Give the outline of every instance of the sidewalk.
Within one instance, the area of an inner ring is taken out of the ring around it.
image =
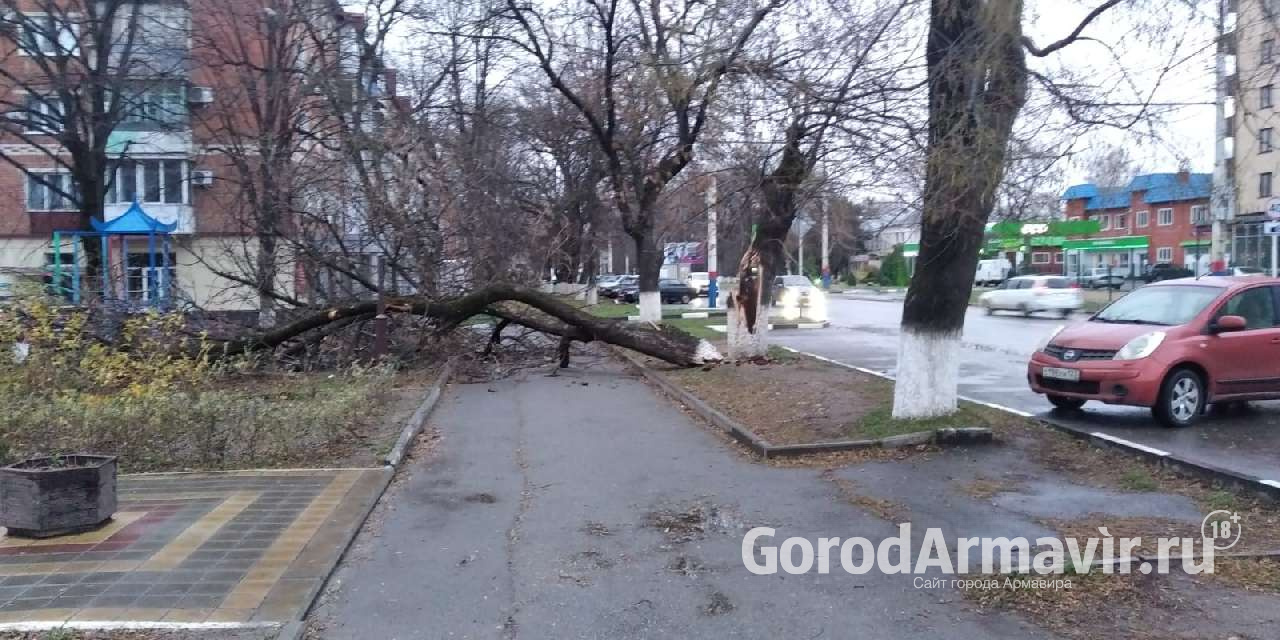
[[[874,539],[894,534],[896,527],[842,500],[839,488],[814,469],[782,469],[756,464],[612,363],[600,363],[551,378],[533,370],[523,381],[453,386],[432,420],[442,437],[434,456],[413,460],[383,501],[312,617],[312,637],[333,639],[449,637],[469,638],[843,637],[854,627],[861,638],[1045,638],[1030,625],[1001,615],[981,615],[950,598],[911,587],[911,577],[875,575],[752,576],[743,568],[740,547],[744,531],[759,524],[780,527],[790,535],[864,535]]]
[[[855,628],[859,638],[1123,638],[1132,629],[1225,636],[1268,637],[1280,620],[1280,599],[1176,578],[1159,585],[1160,598],[1131,606],[1131,620],[1119,622],[1081,610],[1078,630],[1039,627],[1035,618],[981,607],[956,590],[915,588],[912,576],[846,573],[758,576],[746,572],[741,559],[742,536],[752,526],[777,527],[776,544],[786,537],[864,536],[875,542],[897,533],[896,522],[911,522],[917,546],[927,526],[943,527],[947,536],[1051,536],[1053,519],[1160,517],[1177,525],[1198,526],[1202,511],[1191,499],[1152,491],[1132,492],[1088,488],[1026,460],[1018,448],[998,446],[949,450],[899,461],[784,467],[761,464],[708,428],[691,420],[614,363],[578,356],[574,362],[586,366],[553,376],[532,369],[520,380],[452,387],[432,421],[442,437],[431,452],[412,460],[384,499],[310,619],[312,639],[457,637],[461,638],[846,637]],[[974,490],[983,483],[998,486],[988,494]]]

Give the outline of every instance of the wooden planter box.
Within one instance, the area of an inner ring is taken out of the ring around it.
[[[117,509],[117,466],[115,457],[94,455],[66,455],[25,460],[0,469],[0,526],[6,527],[11,536],[43,538],[92,530],[109,521]]]

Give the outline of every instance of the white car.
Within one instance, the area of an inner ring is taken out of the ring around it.
[[[707,295],[709,287],[710,281],[708,272],[691,272],[686,279],[686,283],[696,291],[699,296]]]
[[[1008,279],[997,288],[981,295],[978,302],[990,315],[999,310],[1019,312],[1027,316],[1037,312],[1053,312],[1065,318],[1072,312],[1082,308],[1084,301],[1082,292],[1065,276],[1022,276]]]

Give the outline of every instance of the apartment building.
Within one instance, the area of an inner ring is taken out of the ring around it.
[[[159,297],[213,311],[255,311],[263,302],[254,283],[267,279],[282,298],[307,299],[311,285],[304,258],[285,239],[298,232],[297,203],[277,198],[342,188],[341,159],[325,158],[324,134],[337,91],[349,106],[395,100],[395,71],[364,72],[360,57],[361,16],[345,12],[334,0],[106,0],[89,12],[80,0],[0,0],[0,153],[7,162],[0,162],[0,297],[28,283],[48,282],[52,271],[77,270],[76,293],[128,302],[153,302]],[[132,211],[164,231],[162,241],[127,235],[101,238],[95,230]],[[97,167],[85,147],[104,140],[105,163]],[[107,97],[100,101],[86,86],[100,86]],[[81,181],[102,187],[85,195]],[[350,194],[328,199],[350,204]],[[268,240],[274,246],[264,255],[260,246]],[[103,7],[116,13],[107,21]]]
[[[1150,265],[1167,263],[1206,273],[1210,265],[1211,224],[1210,199],[1212,188],[1212,174],[1182,172],[1136,175],[1127,186],[1110,188],[1087,184],[1074,185],[1063,193],[1067,220],[1094,220],[1101,230],[1085,237],[1065,238],[1062,243],[1066,273],[1072,273],[1106,266],[1133,276],[1141,275]]]
[[[1219,51],[1224,63],[1219,67],[1227,76],[1221,80],[1225,90],[1226,140],[1220,143],[1229,150],[1229,159],[1221,178],[1223,190],[1234,200],[1234,212],[1224,226],[1224,242],[1231,264],[1270,269],[1270,238],[1263,234],[1264,213],[1272,200],[1280,195],[1280,153],[1275,150],[1280,141],[1280,116],[1276,113],[1280,93],[1280,4],[1272,0],[1223,0],[1224,31]]]

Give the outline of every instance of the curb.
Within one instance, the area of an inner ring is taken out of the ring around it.
[[[1251,491],[1271,499],[1280,500],[1280,481],[1260,478],[1252,475],[1229,470],[1207,463],[1191,460],[1163,450],[1099,432],[1093,432],[1031,414],[1027,412],[958,394],[959,399],[1022,417],[1049,428],[1088,442],[1095,446],[1117,449],[1164,467],[1171,468],[1185,474],[1238,489]],[[785,350],[839,366],[893,381],[893,376],[804,351],[778,345]]]
[[[438,402],[453,373],[456,363],[456,359],[449,359],[429,389],[426,397],[406,423],[396,444],[384,459],[386,474],[376,491],[376,495],[365,511],[353,524],[342,550],[323,571],[324,578],[307,594],[305,607],[301,613],[301,618],[284,624],[276,636],[276,640],[302,640],[306,631],[306,618],[354,543],[372,512],[381,501],[404,459],[407,449],[424,428],[428,417]]]
[[[394,446],[384,459],[384,464],[393,468],[398,467],[411,443],[421,432],[425,425],[426,419],[440,398],[443,388],[447,384],[452,375],[455,364],[454,360],[450,359],[441,370],[439,375],[430,388],[425,399],[407,422]]]
[[[664,313],[661,319],[703,319],[713,317],[723,317],[727,315],[727,310],[717,309],[713,310],[696,312]],[[640,316],[636,315],[628,315],[626,321],[633,322],[641,322]]]
[[[769,331],[778,330],[795,330],[822,329],[830,327],[830,321],[825,321],[821,322],[795,323],[777,323],[779,324],[770,323],[768,327]],[[722,333],[727,333],[727,325],[705,325],[708,329]]]
[[[765,459],[780,457],[849,451],[875,448],[890,449],[930,444],[943,445],[959,445],[988,443],[993,440],[993,433],[988,429],[979,428],[959,429],[942,429],[909,433],[877,439],[852,440],[786,445],[773,445],[746,427],[709,405],[704,401],[643,364],[638,358],[618,348],[611,349],[644,377],[663,390],[665,394],[681,403],[705,420],[717,426]]]

